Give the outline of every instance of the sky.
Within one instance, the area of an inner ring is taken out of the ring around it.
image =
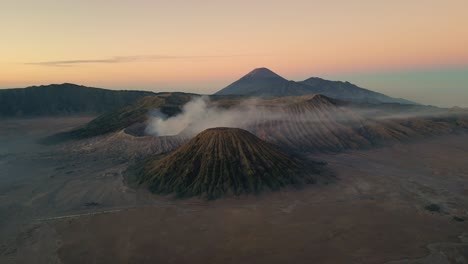
[[[304,0],[277,1],[273,0],[239,0],[235,1],[213,0],[151,0],[0,0],[0,88],[13,88],[44,84],[69,82],[90,86],[114,89],[131,89],[161,91],[183,91],[210,94],[226,86],[257,67],[267,67],[290,80],[301,80],[314,76],[337,80],[346,80],[368,89],[426,104],[442,106],[468,106],[468,0],[330,0],[326,1]]]

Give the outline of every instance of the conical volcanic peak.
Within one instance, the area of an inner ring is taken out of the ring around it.
[[[266,189],[275,190],[290,184],[313,183],[312,175],[306,176],[300,171],[304,168],[304,162],[296,158],[291,157],[280,151],[272,145],[261,140],[246,130],[235,128],[212,128],[202,132],[187,143],[163,158],[147,160],[137,171],[137,180],[139,184],[146,184],[152,192],[165,194],[174,193],[181,197],[200,195],[210,198],[215,198],[227,194],[256,193]]]
[[[289,81],[277,74],[266,68],[257,68],[247,74],[240,79],[221,90],[216,93],[216,95],[242,95],[266,97],[277,96],[309,94],[308,90],[308,86]]]
[[[243,78],[277,78],[285,80],[284,78],[267,68],[263,67],[261,68],[257,68],[253,70],[244,76]]]

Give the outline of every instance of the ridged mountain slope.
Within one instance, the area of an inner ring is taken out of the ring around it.
[[[143,165],[137,165],[137,182],[148,186],[152,192],[165,194],[175,193],[179,196],[186,196],[203,195],[209,198],[215,198],[227,194],[235,194],[259,192],[265,189],[275,190],[286,185],[294,185],[313,182],[312,176],[300,172],[305,168],[304,162],[289,156],[268,143],[261,140],[249,132],[238,128],[212,128],[202,132],[188,142],[165,157],[147,160]],[[308,174],[318,173],[318,170],[308,169]]]

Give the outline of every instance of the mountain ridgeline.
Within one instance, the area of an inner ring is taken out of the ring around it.
[[[56,84],[41,86],[34,86],[25,88],[9,89],[0,90],[0,117],[43,116],[53,116],[82,114],[99,114],[123,107],[133,103],[143,97],[155,93],[144,91],[119,91],[88,87],[67,83],[62,84]]]
[[[67,83],[11,89],[0,89],[0,117],[19,117],[54,116],[84,114],[101,114],[133,104],[143,97],[158,94],[148,91],[132,91],[124,90],[120,91],[89,87]],[[259,68],[252,71],[237,81],[214,94],[214,96],[248,97],[269,97],[298,96],[312,94],[320,94],[339,100],[361,103],[370,103],[375,104],[384,103],[415,104],[407,100],[394,98],[362,88],[348,82],[330,81],[318,78],[310,78],[300,82],[290,81],[265,68]]]
[[[241,95],[267,97],[296,96],[311,94],[320,94],[325,95],[331,98],[347,101],[362,103],[388,103],[415,104],[415,103],[404,99],[394,98],[362,88],[348,82],[335,81],[331,81],[313,77],[300,82],[291,81],[284,78],[266,68],[257,68],[230,85],[215,93],[215,95]]]
[[[267,97],[302,95],[312,93],[307,85],[299,83],[293,81],[289,81],[266,68],[259,68],[252,71],[237,81],[214,94],[217,95],[239,95],[256,96]]]

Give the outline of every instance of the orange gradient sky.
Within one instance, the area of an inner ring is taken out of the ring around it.
[[[142,89],[160,91],[177,90],[211,94],[256,67],[268,67],[286,78],[298,80],[313,76],[347,79],[367,88],[391,95],[438,105],[468,105],[468,77],[462,78],[468,71],[468,0],[404,0],[385,1],[381,0],[317,1],[309,0],[261,1],[186,1],[62,0],[22,1],[1,0],[0,5],[0,88],[22,87],[30,85],[70,82],[86,85],[118,89]],[[444,81],[440,85],[428,84],[428,77],[434,76],[434,70]],[[455,81],[444,77],[453,74],[452,69],[457,73]],[[419,92],[427,92],[424,96],[418,97]]]

